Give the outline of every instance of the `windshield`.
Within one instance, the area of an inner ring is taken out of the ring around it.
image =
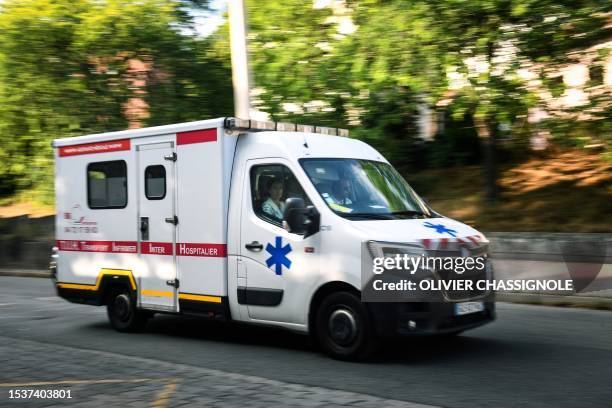
[[[367,160],[353,159],[301,159],[300,162],[310,180],[329,207],[337,214],[346,218],[357,219],[387,219],[410,218],[425,218],[433,216],[429,209],[397,171],[390,165],[386,163]]]

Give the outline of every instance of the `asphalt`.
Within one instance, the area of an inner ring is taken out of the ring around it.
[[[544,407],[610,407],[612,403],[612,312],[499,303],[497,322],[449,339],[405,339],[387,345],[379,356],[367,363],[349,363],[332,360],[318,353],[307,337],[283,331],[247,326],[223,325],[185,317],[165,316],[153,318],[144,334],[123,334],[112,331],[103,308],[70,304],[56,297],[51,282],[46,279],[0,277],[0,343],[0,366],[10,368],[1,372],[2,380],[40,380],[36,364],[58,348],[75,352],[62,354],[61,367],[52,372],[54,381],[60,381],[83,364],[83,353],[106,353],[126,362],[106,374],[110,378],[126,378],[133,359],[144,359],[151,364],[151,375],[163,375],[164,367],[189,367],[227,373],[226,381],[241,382],[231,378],[235,374],[319,388],[329,393],[335,390],[382,398],[447,407]],[[293,405],[291,394],[276,405]],[[200,393],[206,394],[206,384],[202,383]],[[28,360],[20,354],[28,352]]]

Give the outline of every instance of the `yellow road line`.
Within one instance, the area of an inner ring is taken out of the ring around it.
[[[178,386],[179,380],[177,379],[172,379],[158,394],[156,398],[153,402],[151,406],[153,408],[165,408],[168,404],[169,400],[176,390]]]
[[[20,383],[0,383],[0,387],[15,387],[38,386],[63,385],[93,384],[103,384],[126,383],[136,383],[154,381],[161,381],[166,380],[162,378],[160,379],[152,379],[147,378],[143,379],[112,379],[90,380],[74,380],[56,381],[42,382]]]
[[[179,299],[199,301],[217,303],[222,303],[222,298],[217,296],[199,295],[180,293],[179,295]]]

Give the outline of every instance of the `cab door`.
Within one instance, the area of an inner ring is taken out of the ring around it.
[[[317,276],[320,238],[320,233],[308,237],[288,232],[282,226],[282,213],[284,202],[288,197],[303,198],[307,206],[312,204],[286,160],[270,158],[247,161],[243,189],[241,219],[241,245],[240,249],[241,267],[241,275],[246,276],[246,283],[238,286],[238,303],[247,306],[249,319],[304,324],[305,316],[304,310],[308,303],[308,286],[312,278]]]
[[[177,218],[175,212],[175,185],[174,181],[176,156],[173,142],[137,145],[138,187],[138,217],[139,239],[139,254],[142,268],[139,275],[139,302],[141,307],[148,309],[168,311],[178,311],[177,291],[178,285],[175,250]]]

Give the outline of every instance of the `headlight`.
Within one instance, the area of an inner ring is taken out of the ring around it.
[[[374,265],[377,259],[383,260],[381,265],[380,260],[378,265],[383,266],[384,270],[388,272],[387,276],[394,277],[398,279],[409,279],[415,281],[432,278],[431,271],[420,263],[420,259],[415,262],[415,258],[421,258],[426,256],[426,250],[419,244],[399,243],[375,241],[367,241],[367,247]],[[386,261],[393,261],[393,266],[388,265]]]
[[[415,244],[395,243],[391,242],[373,241],[367,241],[367,248],[372,258],[392,257],[398,254],[401,255],[405,254],[411,256],[427,256],[422,246]]]

